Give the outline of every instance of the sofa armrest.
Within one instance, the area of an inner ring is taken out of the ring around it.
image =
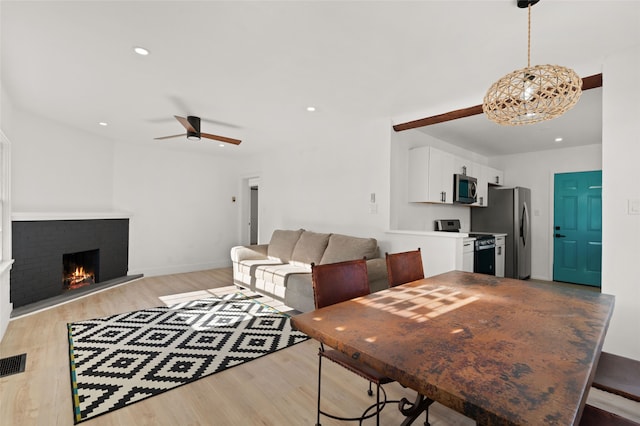
[[[261,245],[238,246],[232,247],[230,253],[232,262],[236,263],[240,262],[244,260],[259,260],[268,258],[267,254],[268,244],[259,244]]]

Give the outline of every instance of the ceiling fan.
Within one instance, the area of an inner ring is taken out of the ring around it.
[[[217,135],[201,132],[200,127],[201,121],[200,117],[192,116],[187,116],[186,118],[178,116],[174,116],[186,129],[187,133],[183,134],[161,137],[155,138],[156,140],[160,140],[183,136],[187,136],[187,139],[192,140],[200,140],[201,138],[205,138],[238,145],[242,142],[240,140]]]

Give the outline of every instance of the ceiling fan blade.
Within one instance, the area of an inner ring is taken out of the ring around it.
[[[205,133],[200,133],[200,136],[204,138],[215,140],[219,141],[233,144],[238,145],[241,143],[241,140],[211,134]]]
[[[156,140],[160,140],[172,138],[178,137],[182,137],[188,135],[186,134],[178,134],[180,135],[175,135],[162,137],[154,138]]]
[[[242,127],[240,126],[232,123],[221,121],[210,119],[205,118],[201,118],[201,121],[207,123],[216,125],[221,126],[223,126],[231,128],[239,129]]]
[[[197,133],[199,131],[195,129],[188,120],[187,118],[182,117],[178,116],[174,116],[185,128],[188,132],[193,132]]]

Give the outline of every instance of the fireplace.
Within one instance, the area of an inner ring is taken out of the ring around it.
[[[28,216],[12,219],[12,244],[14,263],[11,273],[10,284],[10,295],[14,310],[31,305],[43,303],[47,300],[65,297],[74,297],[98,290],[128,279],[128,258],[129,218],[48,219]]]
[[[98,277],[99,267],[99,249],[85,251],[72,253],[65,253],[62,257],[63,271],[62,282],[64,291],[73,290],[100,282]]]

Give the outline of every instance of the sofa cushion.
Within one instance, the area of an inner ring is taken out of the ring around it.
[[[327,247],[319,264],[325,264],[365,258],[374,258],[377,254],[377,240],[373,238],[361,238],[337,234],[331,234]]]
[[[255,268],[255,277],[257,281],[270,282],[277,286],[286,286],[288,277],[293,274],[310,274],[312,268],[305,266],[297,266],[290,264],[282,264],[278,265],[260,265]]]
[[[319,233],[308,231],[304,231],[298,240],[291,256],[291,263],[298,265],[309,265],[312,263],[319,263],[321,260],[327,246],[331,234]]]
[[[303,232],[303,228],[298,230],[274,230],[268,248],[267,254],[270,259],[277,259],[283,262],[289,262],[295,246],[300,236]]]

